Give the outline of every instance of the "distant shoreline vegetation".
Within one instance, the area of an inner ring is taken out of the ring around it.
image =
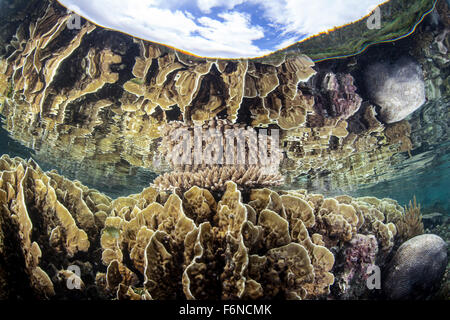
[[[405,38],[414,33],[417,27],[435,8],[438,0],[390,0],[380,5],[381,15],[381,29],[369,29],[367,26],[367,20],[372,13],[353,23],[325,32],[313,36],[298,42],[284,49],[275,52],[269,55],[254,59],[263,61],[268,58],[273,59],[277,56],[301,53],[308,55],[314,62],[351,57],[362,53],[371,46],[378,44],[392,42]]]
[[[366,45],[359,51],[355,53],[341,56],[330,57],[317,60],[313,59],[314,62],[319,62],[327,60],[345,58],[357,55],[362,53],[370,47],[370,46],[378,44],[397,41],[401,39],[405,38],[414,33],[418,25],[424,20],[426,16],[432,12],[435,8],[436,4],[438,0],[435,0],[433,5],[431,9],[424,13],[419,21],[415,24],[411,30],[411,31],[404,35],[398,37],[394,39],[381,41],[373,43],[370,43]]]
[[[180,48],[173,47],[165,44],[143,39],[166,48],[174,50],[181,54],[189,56],[192,60],[199,59],[244,60],[243,59],[263,62],[269,60],[283,60],[285,56],[295,55],[300,53],[308,55],[314,62],[351,57],[361,53],[371,46],[378,44],[396,41],[409,36],[413,33],[426,16],[432,12],[436,6],[438,0],[391,0],[385,2],[378,6],[381,14],[381,28],[372,29],[368,28],[367,21],[373,14],[373,12],[356,21],[312,36],[295,43],[285,48],[281,49],[260,57],[246,58],[225,58],[200,56],[184,50]],[[114,30],[121,33],[126,34],[126,32]],[[139,37],[131,36],[138,39]],[[91,23],[99,25],[91,21]]]

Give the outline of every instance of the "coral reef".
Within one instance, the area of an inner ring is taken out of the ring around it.
[[[342,248],[336,249],[336,260],[334,270],[336,275],[335,284],[332,288],[332,293],[335,298],[345,300],[357,298],[363,300],[373,298],[374,299],[378,298],[373,291],[368,290],[369,281],[372,281],[369,277],[379,270],[380,266],[384,265],[386,261],[385,256],[379,249],[379,242],[375,234],[367,234],[357,233],[350,241],[345,243]]]
[[[231,180],[238,184],[240,188],[250,188],[282,185],[283,178],[279,171],[279,165],[283,157],[279,145],[278,133],[268,136],[266,128],[259,132],[252,128],[237,124],[233,124],[229,121],[216,119],[203,126],[188,126],[180,122],[171,122],[162,128],[163,136],[160,146],[161,155],[169,165],[173,171],[160,175],[155,179],[154,184],[160,188],[166,190],[177,187],[183,190],[187,190],[194,186],[202,186],[209,189],[216,190],[224,189],[226,181]]]
[[[357,88],[354,84],[354,78],[349,74],[335,74],[331,72],[326,74],[323,80],[322,88],[328,101],[326,103],[316,102],[315,108],[319,110],[319,114],[323,116],[336,117],[342,119],[347,119],[356,113],[359,109],[363,100],[356,92]]]
[[[380,194],[382,198],[388,192],[380,193],[378,191],[390,189],[396,194],[395,185],[398,181],[408,181],[409,193],[413,194],[416,189],[428,189],[424,184],[414,179],[425,170],[435,173],[435,168],[447,160],[448,148],[449,88],[448,83],[450,59],[440,52],[438,42],[448,43],[449,34],[442,37],[448,27],[448,9],[445,1],[437,1],[437,7],[413,34],[407,38],[395,42],[395,45],[388,44],[371,47],[363,53],[351,58],[331,60],[315,63],[319,74],[315,78],[320,85],[323,72],[350,73],[355,79],[355,84],[359,88],[358,93],[364,100],[359,112],[347,120],[347,129],[352,137],[351,133],[366,136],[367,124],[362,116],[368,99],[367,91],[362,88],[365,81],[364,67],[378,61],[396,61],[403,56],[411,56],[420,66],[423,72],[423,80],[425,84],[426,103],[405,120],[401,120],[402,126],[395,126],[399,123],[384,124],[385,130],[374,134],[378,144],[373,140],[367,140],[375,149],[365,152],[353,152],[348,157],[344,156],[334,157],[334,162],[292,178],[295,188],[305,188],[314,192],[328,192],[332,193],[336,190],[352,194],[354,190],[363,188],[367,194]],[[321,38],[325,41],[335,36],[331,33],[310,40],[314,42]],[[333,149],[336,139],[333,137],[328,147]],[[400,141],[403,146],[397,145],[398,149],[393,148]],[[390,5],[396,5],[397,1],[390,1]],[[375,115],[378,120],[382,120],[379,115]],[[337,35],[344,30],[338,29]],[[432,5],[431,0],[428,5]]]
[[[374,180],[373,176],[379,175],[383,173],[390,173],[389,168],[400,160],[393,155],[401,156],[399,152],[409,151],[412,147],[409,137],[411,133],[411,128],[407,122],[403,121],[393,124],[385,125],[377,119],[377,113],[373,105],[365,105],[353,121],[351,127],[348,121],[336,118],[323,118],[319,116],[313,116],[309,117],[310,128],[301,128],[289,131],[280,138],[286,152],[286,158],[280,169],[288,180],[296,175],[307,174],[311,181],[320,181],[324,176],[328,176],[334,190],[342,186],[360,185]],[[358,133],[353,132],[356,125],[361,128]]]
[[[222,112],[226,112],[228,119],[235,122],[243,97],[258,97],[263,99],[276,89],[284,93],[291,101],[296,97],[298,82],[307,80],[316,73],[312,68],[315,64],[305,55],[290,56],[276,64],[263,64],[245,60],[230,61],[213,59],[193,60],[179,52],[141,40],[114,33],[114,35],[127,40],[123,43],[117,43],[118,39],[104,33],[101,29],[85,21],[78,32],[68,30],[66,21],[71,16],[51,0],[45,8],[45,13],[33,26],[30,34],[15,34],[21,45],[7,57],[6,78],[14,81],[14,100],[18,100],[20,94],[34,115],[39,114],[49,131],[68,120],[67,113],[83,113],[88,101],[96,111],[84,121],[83,135],[94,132],[105,121],[102,110],[109,107],[117,117],[116,126],[126,126],[131,132],[148,123],[162,121],[161,116],[154,115],[157,109],[167,111],[176,105],[186,122],[192,121],[201,122],[212,119]],[[100,35],[105,36],[104,47],[88,47],[87,42]],[[59,80],[67,68],[75,71],[63,85]],[[137,117],[142,123],[131,128],[126,117]],[[108,101],[106,92],[112,89],[119,90]],[[281,119],[287,120],[293,111],[285,110]],[[278,106],[271,106],[266,102],[267,110],[275,110]],[[40,61],[31,69],[31,61]],[[271,115],[271,119],[277,120],[279,115]],[[149,139],[155,134],[149,131]],[[58,47],[58,52],[51,51]],[[84,101],[84,108],[80,104]]]
[[[95,217],[85,201],[90,199],[87,188],[78,183],[69,181],[52,173],[44,174],[36,164],[31,160],[27,163],[19,159],[12,160],[7,157],[3,156],[0,160],[1,176],[0,190],[3,219],[16,226],[20,241],[16,244],[23,254],[23,261],[20,267],[29,278],[29,285],[33,290],[33,294],[38,298],[49,298],[55,295],[55,285],[47,272],[51,267],[43,256],[51,248],[54,254],[58,254],[66,259],[74,258],[79,253],[88,251],[92,242],[100,230],[95,223]],[[6,256],[10,255],[13,248],[5,248]],[[98,200],[108,200],[105,196],[99,195]]]
[[[404,214],[397,202],[390,199],[340,197],[328,198],[302,190],[277,192],[266,188],[238,190],[237,184],[231,181],[225,182],[224,192],[212,191],[195,186],[184,192],[167,193],[150,186],[138,194],[113,200],[92,189],[66,179],[55,172],[44,173],[34,162],[1,156],[0,163],[1,238],[4,245],[0,247],[5,256],[17,251],[22,260],[17,266],[35,298],[45,299],[89,298],[104,299],[288,299],[355,298],[367,295],[368,291],[349,290],[357,278],[363,281],[368,267],[374,263],[382,267],[398,238],[394,222]],[[12,279],[4,274],[4,264],[0,262],[0,285],[10,288]],[[10,241],[15,237],[21,237],[19,242]]]
[[[166,173],[157,177],[154,181],[155,186],[160,189],[167,190],[178,188],[182,190],[187,190],[195,186],[201,186],[213,190],[223,190],[225,187],[224,183],[229,180],[238,184],[240,188],[250,188],[263,187],[278,186],[282,184],[284,180],[283,176],[278,173],[271,173],[260,167],[256,166],[247,167],[231,166],[216,167],[210,168],[200,169],[194,172],[176,172]]]
[[[313,189],[327,190],[385,180],[395,166],[411,156],[411,163],[419,151],[448,140],[448,115],[448,8],[438,2],[439,23],[409,37],[411,52],[399,52],[412,55],[422,67],[412,64],[414,84],[420,89],[418,99],[405,99],[408,111],[397,118],[385,113],[385,99],[396,97],[398,92],[373,98],[374,106],[364,97],[362,67],[377,54],[334,62],[316,64],[311,60],[357,51],[364,43],[342,41],[342,37],[357,30],[361,22],[312,39],[262,59],[221,60],[193,57],[163,46],[104,29],[84,20],[79,31],[67,28],[68,13],[54,1],[28,1],[28,15],[15,21],[0,9],[0,112],[4,126],[13,138],[36,151],[35,159],[41,163],[58,162],[58,168],[77,173],[85,182],[127,185],[145,168],[162,174],[140,193],[115,199],[52,172],[44,173],[35,162],[4,156],[0,159],[0,298],[81,299],[350,299],[370,297],[366,284],[368,270],[375,266],[385,267],[397,248],[408,239],[424,232],[419,209],[415,203],[404,209],[391,199],[339,196],[333,198],[313,193]],[[206,149],[210,141],[195,139],[196,127],[203,136],[218,130],[225,147],[226,131],[247,137],[243,150],[234,142],[225,154],[236,160],[243,154],[244,164],[208,162],[203,153],[195,164],[196,151]],[[382,7],[396,9],[383,17],[391,19],[400,7],[404,18],[384,21],[397,27],[381,37],[390,39],[403,34],[429,6],[427,1],[390,1]],[[178,163],[175,150],[178,140],[171,137],[175,130],[184,130],[189,138],[191,161]],[[267,157],[258,152],[256,141],[263,130],[280,130],[279,143],[269,145]],[[391,77],[394,70],[379,69],[368,73],[368,88],[375,83],[374,77]],[[398,121],[424,101],[425,92],[428,101],[411,120]],[[368,31],[363,20],[365,36],[378,39],[377,31]],[[308,177],[308,191],[296,187]],[[284,185],[283,191],[268,189]],[[431,258],[421,264],[424,269]]]
[[[0,56],[0,113],[5,117],[4,126],[14,139],[35,150],[37,160],[62,170],[73,179],[80,179],[96,186],[105,178],[120,186],[128,185],[131,176],[148,174],[148,172],[164,173],[169,169],[159,164],[162,141],[167,139],[164,128],[181,122],[183,126],[207,125],[224,119],[235,128],[260,127],[280,130],[280,149],[285,155],[280,168],[288,183],[304,173],[313,176],[331,172],[332,183],[341,184],[364,181],[390,167],[393,155],[410,149],[408,127],[399,127],[400,138],[391,140],[385,134],[389,127],[378,121],[375,109],[363,103],[352,74],[320,69],[307,55],[286,51],[284,55],[248,60],[204,59],[187,55],[169,48],[98,27],[82,19],[80,30],[67,28],[68,13],[54,1],[33,2],[34,13],[21,23],[7,20],[9,33],[15,28]]]
[[[353,238],[348,245],[344,254],[345,256],[345,265],[342,279],[343,291],[345,295],[348,288],[358,287],[355,282],[361,282],[364,287],[371,267],[375,266],[375,259],[378,252],[378,244],[375,237],[372,235],[363,235],[359,234]]]

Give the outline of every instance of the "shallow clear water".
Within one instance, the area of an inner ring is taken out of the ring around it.
[[[80,181],[76,188],[55,187],[55,196],[76,219],[90,210],[99,230],[88,231],[91,242],[99,248],[61,258],[62,264],[56,268],[50,258],[44,258],[41,265],[48,274],[78,258],[96,261],[91,273],[106,273],[107,263],[100,261],[100,237],[111,231],[117,239],[122,236],[120,228],[105,226],[106,216],[123,217],[125,226],[142,209],[142,190],[150,186],[161,189],[157,199],[163,204],[173,190],[184,201],[197,171],[204,175],[196,186],[210,190],[212,199],[202,200],[201,213],[209,200],[218,202],[224,194],[224,185],[214,185],[214,174],[206,175],[207,170],[221,170],[227,166],[214,164],[207,166],[176,165],[172,160],[174,140],[169,136],[181,126],[194,132],[194,123],[202,122],[204,131],[217,127],[278,130],[281,136],[280,151],[282,157],[272,182],[265,184],[268,174],[251,185],[244,183],[254,168],[244,166],[244,173],[232,175],[244,202],[250,202],[252,190],[265,187],[286,196],[290,190],[303,190],[293,194],[303,199],[309,194],[322,194],[325,198],[349,195],[355,200],[339,200],[339,208],[356,204],[358,197],[390,198],[397,202],[393,207],[400,213],[415,198],[420,206],[427,232],[439,234],[449,245],[450,200],[450,32],[449,11],[442,2],[415,1],[419,9],[405,16],[392,10],[386,34],[370,34],[361,23],[322,35],[261,60],[219,61],[187,56],[177,51],[113,31],[107,31],[84,20],[82,28],[72,30],[63,26],[68,14],[56,5],[35,27],[34,21],[44,13],[31,5],[25,9],[23,25],[13,19],[0,22],[0,70],[5,71],[0,80],[0,155],[34,160],[44,172],[53,170],[70,181]],[[320,236],[314,245],[327,247],[333,259],[336,280],[330,292],[343,299],[356,297],[360,289],[342,294],[347,283],[343,265],[349,264],[353,241],[368,235],[355,234],[338,243],[324,227],[308,226],[308,232]],[[49,221],[37,219],[41,198],[32,199],[31,190],[8,180],[9,171],[0,185],[6,206],[13,212],[24,198],[34,224],[33,239],[44,249],[44,256],[52,256],[55,223],[49,218],[51,235],[39,236],[37,229]],[[380,242],[371,259],[385,267],[404,239],[393,241],[397,230],[384,211],[383,231],[361,228]],[[387,103],[376,94],[376,84],[388,83],[393,77],[404,90]],[[399,114],[416,102],[410,98],[423,92],[424,104],[399,118]],[[313,195],[306,204],[317,217],[331,208],[313,208]],[[392,235],[391,244],[387,253],[380,254],[385,234]],[[448,299],[449,278],[445,275],[440,296]],[[354,44],[354,32],[368,38],[360,44]],[[373,66],[380,75],[386,69],[386,77],[378,79],[369,72]],[[37,193],[47,179],[33,178],[39,181],[34,187]],[[82,206],[69,203],[79,192]],[[123,202],[113,200],[121,197],[133,204],[119,209]],[[412,61],[407,72],[401,69],[402,61]],[[98,190],[105,198],[92,190],[78,189],[81,185]],[[209,140],[200,141],[200,149],[207,149]],[[395,105],[402,99],[409,100],[397,110]],[[405,0],[395,0],[393,5],[405,6]],[[183,203],[180,210],[189,211],[189,204]],[[126,252],[124,260],[130,264],[130,253]],[[137,264],[130,267],[135,273],[141,266]],[[430,213],[439,213],[439,219],[434,220]],[[252,147],[249,143],[244,151],[251,153]],[[22,194],[14,191],[14,187],[25,190]],[[18,9],[26,2],[17,1]],[[389,222],[396,231],[385,227]],[[233,153],[239,147],[233,143]],[[240,170],[233,164],[231,170]]]

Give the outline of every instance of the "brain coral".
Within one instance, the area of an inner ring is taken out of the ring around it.
[[[6,257],[18,251],[22,260],[15,267],[23,272],[22,279],[35,297],[51,299],[69,298],[124,299],[299,299],[342,298],[343,287],[334,279],[344,279],[350,271],[353,277],[359,277],[366,265],[349,265],[345,269],[340,268],[340,261],[352,261],[354,255],[364,264],[371,264],[375,259],[380,266],[396,240],[396,227],[393,221],[400,221],[404,213],[395,201],[388,199],[340,197],[328,198],[302,190],[277,192],[269,189],[238,189],[236,183],[227,181],[223,193],[194,186],[185,192],[167,193],[150,186],[138,194],[113,200],[77,182],[68,180],[54,172],[44,173],[35,162],[1,156],[0,161],[0,194],[2,251]],[[6,288],[11,287],[13,279],[4,272],[9,268],[0,262],[0,284]],[[358,247],[366,237],[378,249],[365,253]],[[78,283],[77,290],[70,290],[69,284]],[[358,298],[354,292],[349,298]]]

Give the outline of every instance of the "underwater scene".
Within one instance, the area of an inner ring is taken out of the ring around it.
[[[0,300],[243,300],[250,301],[321,300],[449,300],[450,185],[450,0],[332,1],[248,0],[148,1],[0,0]]]

